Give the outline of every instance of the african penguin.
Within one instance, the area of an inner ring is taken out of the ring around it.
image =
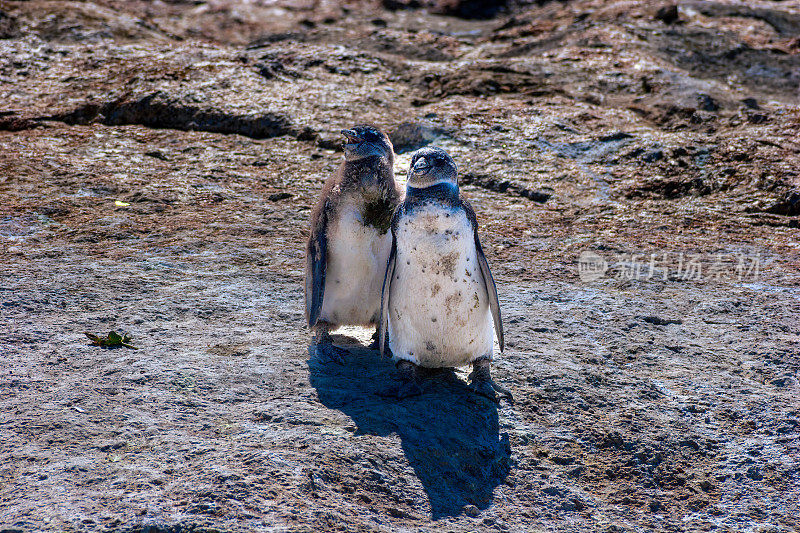
[[[382,291],[379,347],[384,350],[384,339],[388,331],[388,343],[401,374],[402,384],[391,393],[401,398],[422,392],[416,381],[416,367],[443,368],[473,365],[471,387],[474,391],[499,402],[499,394],[511,400],[511,394],[493,382],[490,373],[495,334],[502,352],[504,345],[502,323],[495,284],[478,238],[476,216],[469,202],[461,196],[457,182],[457,167],[448,153],[441,149],[428,147],[418,150],[412,157],[405,198],[392,219],[392,244]]]
[[[395,183],[393,169],[394,154],[392,145],[387,135],[372,125],[359,125],[341,132],[347,138],[344,148],[344,160],[335,174],[326,180],[319,199],[311,215],[311,225],[306,252],[305,297],[307,323],[315,332],[316,353],[343,364],[346,351],[333,345],[329,332],[343,325],[375,325],[379,317],[381,288],[391,244],[389,229],[393,212],[401,200],[402,192]]]

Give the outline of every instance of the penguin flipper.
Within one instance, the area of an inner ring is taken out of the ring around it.
[[[487,261],[484,254],[476,232],[475,236],[476,252],[488,299],[494,323],[494,327],[500,348],[501,353],[504,349],[504,336],[501,313],[499,303],[496,286]]]
[[[496,287],[495,283],[478,237],[478,229],[477,218],[471,204],[465,198],[460,197],[461,202],[473,229],[476,253],[488,300],[493,318],[495,332],[500,348],[502,353],[504,349],[504,335],[502,323],[502,319]]]
[[[382,287],[381,298],[381,305],[378,326],[379,337],[378,339],[380,355],[384,357],[387,330],[388,326],[388,315],[391,284],[394,275],[396,260],[396,238],[392,230],[392,242],[390,254],[387,262],[387,266]]]
[[[327,246],[327,218],[323,209],[313,225],[306,252],[306,273],[305,286],[306,316],[309,327],[313,328],[317,324],[322,308],[326,276]]]

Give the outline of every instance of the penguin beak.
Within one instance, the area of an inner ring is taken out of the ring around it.
[[[413,166],[412,171],[416,174],[423,175],[430,171],[433,165],[430,165],[425,157],[420,157]]]
[[[353,143],[359,143],[364,140],[353,130],[349,130],[345,129],[340,132],[347,138],[348,142]]]

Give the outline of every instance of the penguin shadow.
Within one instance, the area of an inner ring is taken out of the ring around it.
[[[424,394],[400,400],[382,397],[379,393],[397,383],[394,362],[348,337],[334,336],[334,343],[349,350],[347,364],[341,365],[318,359],[311,345],[308,363],[311,385],[316,389],[319,399],[327,408],[338,410],[350,417],[357,427],[356,434],[383,437],[395,434],[400,438],[404,455],[421,483],[430,503],[432,519],[437,519],[460,515],[465,505],[471,504],[483,510],[491,505],[495,488],[504,482],[510,470],[510,446],[507,434],[500,435],[497,404],[470,392],[466,383],[447,370],[427,372],[421,384]]]

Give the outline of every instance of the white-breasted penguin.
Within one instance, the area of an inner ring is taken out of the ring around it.
[[[492,382],[490,371],[495,334],[502,353],[504,342],[501,316],[495,284],[478,237],[476,216],[470,204],[459,192],[456,164],[445,150],[429,147],[418,150],[412,157],[405,198],[392,219],[392,245],[382,292],[379,347],[384,350],[384,339],[388,331],[389,346],[400,370],[402,384],[391,394],[403,397],[421,393],[416,381],[417,367],[443,368],[473,365],[471,389],[498,402],[502,395],[512,401],[511,393]]]
[[[307,323],[315,332],[316,352],[342,364],[346,351],[333,345],[329,332],[343,325],[375,325],[379,317],[381,292],[387,260],[391,247],[390,223],[393,212],[401,200],[402,192],[395,183],[393,168],[394,154],[392,145],[387,135],[376,127],[369,125],[358,125],[341,133],[347,138],[344,148],[344,160],[335,174],[326,180],[319,199],[311,215],[311,225],[306,254],[305,298]]]

